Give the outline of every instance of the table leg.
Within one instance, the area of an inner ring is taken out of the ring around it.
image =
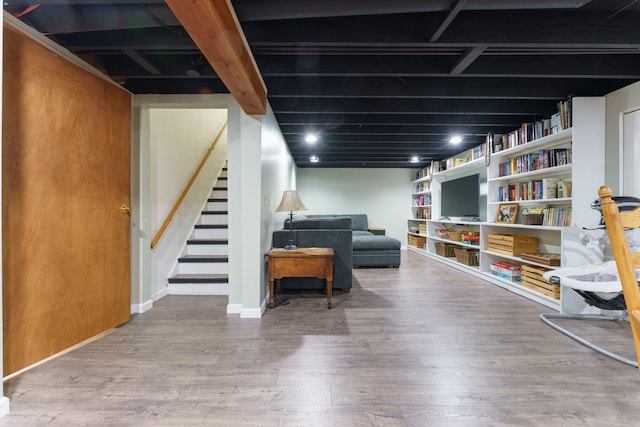
[[[269,280],[269,308],[273,308],[274,306],[274,279],[272,278],[270,279]]]
[[[329,279],[326,280],[327,284],[327,303],[328,309],[331,309],[332,307],[332,279],[327,278]]]

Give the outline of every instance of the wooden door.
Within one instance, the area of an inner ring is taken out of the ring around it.
[[[3,278],[4,374],[8,375],[127,321],[130,313],[130,247],[129,216],[120,212],[120,206],[130,202],[130,95],[121,89],[81,69],[6,25],[4,35],[2,191],[3,227]]]

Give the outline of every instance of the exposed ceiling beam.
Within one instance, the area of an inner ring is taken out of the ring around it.
[[[166,2],[200,50],[244,111],[251,115],[263,115],[266,111],[267,90],[231,4],[228,0],[204,0],[198,1],[166,0]]]
[[[479,46],[468,50],[465,53],[451,71],[451,74],[455,75],[460,74],[466,69],[486,50],[486,46]]]
[[[442,34],[449,26],[464,7],[468,0],[459,0],[454,6],[438,29],[436,31],[431,38],[430,41],[433,42],[437,41]]]
[[[160,70],[148,60],[136,51],[132,49],[126,48],[122,50],[123,52],[148,72],[153,75],[158,75],[162,74]]]

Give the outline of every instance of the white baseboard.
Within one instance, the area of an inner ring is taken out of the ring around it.
[[[131,314],[140,314],[145,312],[153,308],[153,302],[152,300],[148,300],[140,304],[131,304],[130,313]]]
[[[168,290],[168,294],[173,295],[229,295],[229,283],[195,284],[183,283],[181,284],[169,284]]]
[[[242,304],[228,304],[227,307],[227,314],[240,314],[242,310]]]
[[[8,414],[10,410],[10,403],[9,398],[2,396],[0,398],[0,417],[2,417]]]
[[[154,302],[156,302],[168,295],[168,290],[166,287],[162,289],[162,290],[151,296],[151,300]]]

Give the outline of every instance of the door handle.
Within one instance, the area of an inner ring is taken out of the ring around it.
[[[127,204],[123,204],[120,208],[120,212],[123,214],[130,215],[134,210],[134,208]]]

